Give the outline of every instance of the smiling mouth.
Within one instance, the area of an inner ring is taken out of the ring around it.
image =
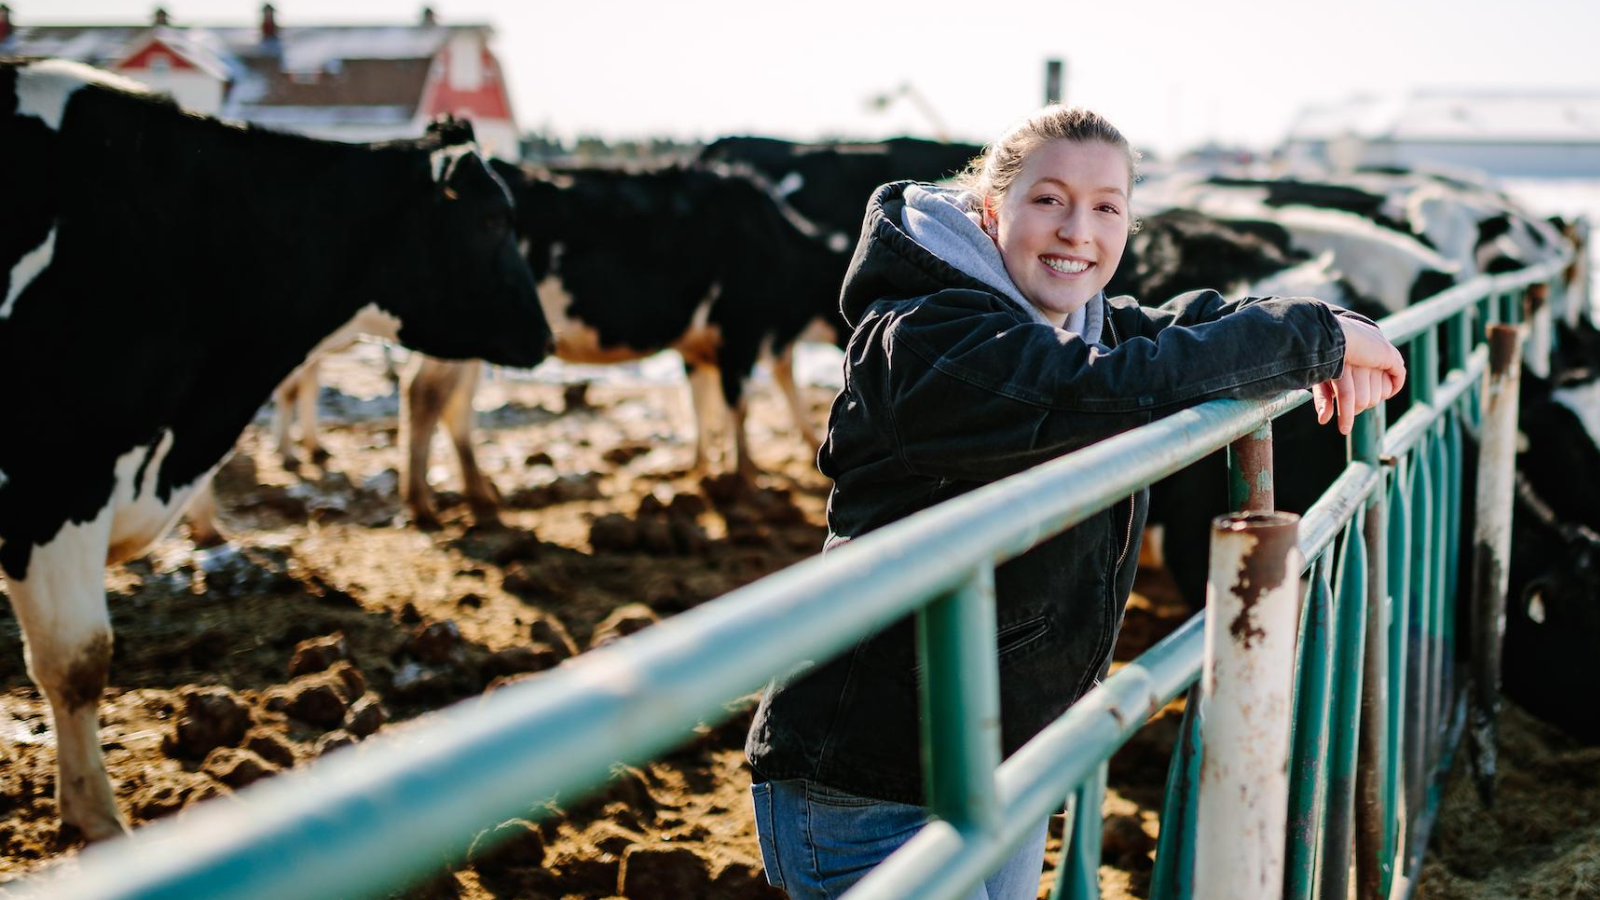
[[[1048,267],[1057,272],[1070,275],[1079,274],[1089,269],[1092,264],[1084,261],[1041,257],[1041,261]]]

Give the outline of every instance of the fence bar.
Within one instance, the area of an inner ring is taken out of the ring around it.
[[[1496,767],[1496,746],[1501,668],[1501,647],[1504,635],[1509,567],[1520,373],[1517,328],[1495,325],[1489,329],[1490,368],[1485,387],[1485,418],[1481,429],[1473,543],[1471,704],[1468,734],[1476,786],[1485,803],[1492,804]]]
[[[1102,847],[1104,821],[1102,812],[1109,767],[1103,762],[1090,777],[1069,797],[1067,814],[1063,832],[1063,851],[1049,900],[1096,900],[1100,896],[1098,878]]]
[[[1194,840],[1197,812],[1201,738],[1203,727],[1198,683],[1188,691],[1178,736],[1168,768],[1150,896],[1152,900],[1189,900],[1193,892],[1194,862]]]
[[[1295,690],[1296,705],[1292,728],[1291,778],[1287,827],[1286,867],[1283,894],[1285,900],[1307,900],[1316,896],[1318,850],[1321,844],[1329,740],[1330,682],[1333,659],[1332,622],[1332,591],[1329,574],[1333,556],[1331,550],[1321,553],[1312,565],[1310,583],[1301,618]]]
[[[1409,764],[1405,750],[1408,646],[1411,600],[1411,560],[1410,467],[1406,460],[1397,460],[1389,487],[1388,584],[1391,590],[1391,618],[1388,624],[1386,638],[1389,650],[1388,743],[1387,757],[1389,764],[1384,780],[1385,845],[1390,866],[1389,878],[1383,883],[1383,896],[1392,896],[1407,836],[1411,833],[1410,817],[1412,810],[1407,804],[1405,789],[1405,773]]]
[[[1527,351],[1523,361],[1530,371],[1541,378],[1548,378],[1550,374],[1550,358],[1554,340],[1553,311],[1549,302],[1549,287],[1545,284],[1528,285],[1524,300],[1524,316],[1528,330]]]
[[[1196,897],[1200,900],[1240,900],[1277,897],[1281,890],[1288,787],[1289,734],[1300,560],[1296,543],[1299,516],[1283,513],[1256,513],[1218,518],[1212,528],[1205,664],[1202,677],[1202,703],[1207,724],[1201,769],[1196,858]]]
[[[1250,434],[1231,443],[1228,449],[1228,458],[1230,509],[1236,511],[1271,511],[1275,509],[1271,421]]]
[[[1359,732],[1355,792],[1355,853],[1358,898],[1376,900],[1384,895],[1384,887],[1390,876],[1393,849],[1386,842],[1386,820],[1393,808],[1384,801],[1384,786],[1389,770],[1388,744],[1389,648],[1387,639],[1391,605],[1388,587],[1387,489],[1378,489],[1366,511],[1363,529],[1367,564],[1364,655],[1359,702]],[[1352,456],[1376,463],[1383,433],[1385,408],[1381,404],[1358,418],[1351,442]]]
[[[1426,767],[1428,736],[1427,717],[1430,662],[1434,650],[1428,636],[1432,611],[1431,592],[1433,580],[1433,470],[1430,448],[1434,438],[1430,432],[1413,450],[1410,542],[1409,557],[1417,563],[1412,566],[1409,593],[1409,624],[1405,637],[1408,652],[1405,678],[1408,688],[1405,698],[1406,752],[1404,764],[1407,807],[1415,823],[1424,805],[1428,771]]]
[[[929,604],[916,614],[917,650],[925,672],[920,684],[923,771],[930,812],[961,830],[995,830],[998,820],[998,805],[993,777],[1000,760],[1000,710],[993,566],[984,566],[964,587]]]
[[[1327,796],[1324,817],[1324,839],[1319,866],[1320,893],[1324,897],[1345,897],[1348,891],[1352,846],[1358,737],[1366,613],[1367,568],[1366,547],[1360,528],[1364,518],[1358,515],[1349,522],[1341,548],[1339,564],[1340,574],[1335,589],[1334,620],[1334,660]]]

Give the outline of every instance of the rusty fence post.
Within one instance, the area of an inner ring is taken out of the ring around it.
[[[1549,286],[1545,284],[1529,285],[1524,298],[1524,320],[1527,324],[1528,332],[1527,350],[1524,361],[1530,372],[1542,378],[1548,378],[1550,374],[1550,360],[1554,340],[1553,311],[1549,302]]]
[[[1196,843],[1195,899],[1200,900],[1244,900],[1279,897],[1283,886],[1293,675],[1302,558],[1297,546],[1299,516],[1285,513],[1259,513],[1221,517],[1213,522],[1201,702],[1207,730],[1202,755]]]
[[[1486,377],[1486,405],[1481,434],[1473,550],[1472,619],[1472,699],[1470,721],[1471,758],[1476,786],[1486,806],[1492,803],[1496,766],[1496,748],[1502,644],[1505,627],[1516,445],[1518,398],[1520,378],[1518,328],[1497,325],[1489,328],[1490,365]]]

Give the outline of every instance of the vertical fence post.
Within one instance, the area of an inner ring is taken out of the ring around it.
[[[1284,900],[1306,900],[1317,896],[1317,862],[1322,840],[1330,738],[1329,714],[1332,708],[1330,685],[1334,659],[1332,589],[1329,571],[1334,558],[1331,548],[1317,557],[1309,574],[1310,587],[1305,598],[1301,615],[1294,691],[1296,708],[1291,730],[1292,744]]]
[[[1272,426],[1270,420],[1250,434],[1231,443],[1228,448],[1229,493],[1231,510],[1242,512],[1269,512],[1275,509],[1273,462]]]
[[[1481,434],[1473,550],[1472,619],[1472,653],[1471,759],[1478,790],[1486,805],[1492,803],[1496,766],[1497,717],[1499,709],[1500,668],[1508,583],[1520,371],[1517,328],[1495,325],[1489,329],[1490,364],[1485,383],[1486,406]]]
[[[1221,517],[1213,524],[1202,692],[1206,732],[1201,767],[1195,886],[1198,900],[1243,900],[1279,897],[1283,884],[1293,670],[1301,561],[1297,543],[1299,517],[1281,512]]]
[[[1395,460],[1389,490],[1389,582],[1392,615],[1387,635],[1390,680],[1388,705],[1389,765],[1384,786],[1386,807],[1389,811],[1385,829],[1385,841],[1391,866],[1390,878],[1383,886],[1384,896],[1392,896],[1394,879],[1402,873],[1400,868],[1405,856],[1402,850],[1412,831],[1410,823],[1411,809],[1404,789],[1408,760],[1405,749],[1408,659],[1408,638],[1412,605],[1411,586],[1411,558],[1410,467],[1405,459]]]
[[[1386,824],[1395,812],[1385,789],[1390,768],[1388,718],[1390,688],[1388,630],[1393,609],[1388,582],[1388,488],[1380,487],[1366,510],[1363,532],[1367,554],[1366,617],[1367,623],[1361,683],[1355,795],[1355,847],[1357,896],[1363,900],[1376,900],[1387,895],[1387,885],[1392,877],[1393,853]],[[1381,404],[1359,417],[1351,441],[1351,460],[1381,466],[1379,458],[1385,427],[1385,407]],[[1381,468],[1386,477],[1393,473],[1386,467]]]
[[[929,811],[961,830],[991,831],[998,827],[999,809],[994,777],[1000,761],[1000,720],[993,567],[985,566],[965,586],[917,611],[916,636],[924,673],[919,686],[922,709],[922,758]]]
[[[1548,378],[1550,373],[1550,358],[1553,342],[1553,311],[1549,302],[1549,286],[1545,284],[1535,284],[1528,287],[1524,301],[1524,316],[1528,326],[1527,352],[1524,361],[1530,372],[1542,378]]]

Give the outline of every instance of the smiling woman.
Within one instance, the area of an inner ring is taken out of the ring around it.
[[[1326,422],[1336,406],[1342,426],[1398,389],[1405,373],[1397,352],[1369,321],[1305,298],[1226,301],[1214,291],[1195,291],[1154,309],[1103,293],[1121,258],[1132,225],[1129,203],[1137,155],[1109,122],[1081,108],[1046,107],[990,146],[958,189],[903,182],[880,186],[872,198],[840,306],[853,331],[819,466],[835,482],[828,510],[830,547],[998,479],[1202,401],[1220,397],[1258,397],[1318,386]],[[763,698],[748,738],[757,826],[769,879],[796,899],[837,897],[927,822],[918,741],[917,659],[909,619],[862,642],[842,658],[814,661],[774,681]],[[995,609],[1001,719],[990,738],[1008,756],[1104,677],[1132,583],[1148,492],[1140,491],[995,569]],[[1030,839],[973,893],[973,900],[1033,898],[1042,864],[1045,830],[1042,821]]]

